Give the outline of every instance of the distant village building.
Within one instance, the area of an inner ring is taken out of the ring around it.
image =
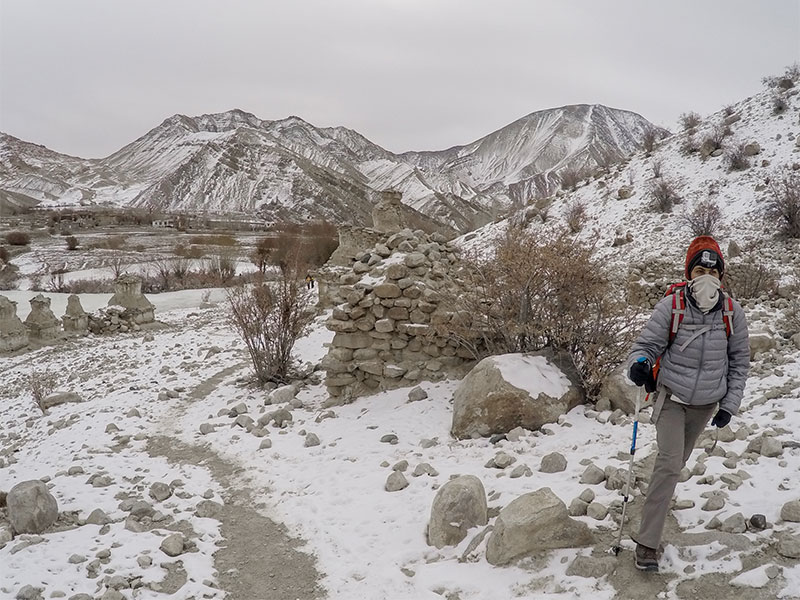
[[[175,228],[174,219],[159,219],[152,221],[152,226],[158,228]]]

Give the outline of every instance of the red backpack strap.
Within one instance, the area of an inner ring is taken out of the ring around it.
[[[728,338],[734,333],[733,322],[733,317],[734,311],[732,298],[727,293],[723,291],[723,319],[726,329],[726,334]]]
[[[669,333],[669,341],[671,342],[676,335],[679,327],[685,315],[686,306],[685,305],[684,286],[676,286],[671,286],[670,290],[672,293],[672,314],[671,325]],[[677,291],[672,291],[672,289],[677,287]]]

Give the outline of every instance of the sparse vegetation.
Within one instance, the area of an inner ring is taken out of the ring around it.
[[[729,171],[742,171],[748,169],[750,166],[750,162],[745,150],[746,144],[740,143],[727,149],[725,156]]]
[[[92,242],[88,247],[92,249],[96,249],[119,250],[126,246],[126,236],[122,235],[114,235]]]
[[[767,212],[770,217],[776,220],[779,234],[794,239],[800,238],[800,176],[795,172],[788,171],[770,178],[769,189],[770,197],[767,204]]]
[[[701,123],[702,119],[698,113],[694,112],[688,112],[680,115],[679,122],[682,128],[687,131],[693,130],[695,128]]]
[[[700,147],[700,151],[703,158],[707,157],[717,150],[721,149],[725,138],[727,134],[725,128],[719,125],[715,125],[706,134]]]
[[[662,177],[651,184],[649,193],[653,201],[652,207],[656,212],[665,213],[671,212],[674,205],[682,202],[678,194],[675,185],[667,179]]]
[[[46,414],[46,409],[44,405],[44,399],[54,391],[58,382],[58,378],[57,374],[46,369],[42,371],[31,370],[27,378],[28,389],[34,401],[43,414]]]
[[[772,110],[773,114],[778,115],[783,113],[787,110],[788,106],[787,100],[783,94],[779,93],[774,93],[772,97]]]
[[[687,225],[694,237],[705,235],[716,236],[722,220],[722,214],[718,204],[713,200],[710,199],[696,203],[691,211],[685,210],[681,215],[680,219],[683,224]]]
[[[729,264],[724,276],[725,287],[733,297],[740,299],[753,299],[763,296],[774,297],[778,289],[778,278],[776,274],[761,263],[752,259]]]
[[[235,286],[227,290],[230,321],[242,338],[249,352],[256,376],[261,385],[271,382],[281,384],[288,381],[293,365],[292,350],[297,339],[302,335],[313,318],[314,313],[311,307],[302,280],[307,268],[300,261],[286,261],[277,282],[270,284],[261,284],[253,286]]]
[[[655,129],[651,128],[646,131],[643,137],[643,148],[647,156],[651,155],[655,148],[657,143],[659,140],[658,135]]]
[[[0,246],[0,263],[4,263],[2,264],[8,263],[10,259],[10,255],[7,248],[4,246]]]
[[[213,235],[195,235],[190,237],[188,241],[190,245],[205,246],[221,246],[232,247],[238,245],[238,242],[234,236],[227,234],[217,234]]]
[[[663,161],[657,158],[652,160],[651,165],[653,172],[653,176],[656,178],[660,178],[663,173]]]
[[[565,220],[570,232],[574,234],[578,233],[582,230],[586,220],[586,212],[587,208],[586,203],[577,199],[568,201],[565,213]]]
[[[563,233],[549,239],[512,227],[494,248],[494,256],[468,259],[466,292],[452,302],[458,310],[452,322],[442,329],[478,358],[491,354],[534,351],[549,347],[557,353],[566,353],[575,367],[590,398],[596,395],[609,373],[623,360],[634,337],[632,310],[614,292],[613,278],[601,262],[593,257],[593,246]]]
[[[684,138],[681,143],[680,150],[684,155],[690,155],[698,153],[700,150],[700,144],[693,135],[687,134]]]
[[[4,237],[7,244],[14,246],[25,246],[30,244],[31,238],[29,233],[21,231],[12,231],[5,234]]]
[[[583,172],[573,168],[567,168],[562,170],[559,174],[561,186],[562,189],[567,190],[574,191],[582,180],[586,177]]]
[[[74,236],[69,236],[65,238],[67,249],[67,250],[72,251],[76,250],[77,249],[79,244],[77,238]]]

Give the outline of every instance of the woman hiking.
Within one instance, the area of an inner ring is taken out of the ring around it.
[[[636,543],[635,566],[646,571],[658,571],[658,551],[666,518],[679,476],[693,449],[697,439],[716,410],[711,424],[719,428],[726,426],[739,409],[749,369],[750,355],[747,322],[742,306],[720,288],[725,266],[721,250],[711,236],[699,236],[690,243],[685,260],[685,276],[688,283],[674,285],[656,306],[647,324],[634,345],[628,359],[630,379],[638,386],[645,386],[647,391],[657,393],[651,421],[656,425],[658,453],[648,487],[639,530],[633,538]]]

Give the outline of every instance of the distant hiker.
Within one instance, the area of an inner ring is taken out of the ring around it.
[[[307,274],[305,280],[307,287],[308,290],[313,289],[315,282],[313,277],[311,274]]]
[[[651,421],[656,425],[658,452],[648,488],[639,531],[636,537],[635,566],[647,571],[658,571],[658,553],[665,521],[680,472],[688,460],[697,439],[718,406],[711,424],[719,428],[727,425],[741,403],[750,363],[749,339],[746,318],[742,307],[720,288],[725,266],[721,250],[711,236],[701,236],[690,242],[685,261],[685,273],[688,283],[675,284],[656,306],[645,328],[634,345],[628,359],[630,379],[638,386],[644,385],[648,392],[657,392]]]

